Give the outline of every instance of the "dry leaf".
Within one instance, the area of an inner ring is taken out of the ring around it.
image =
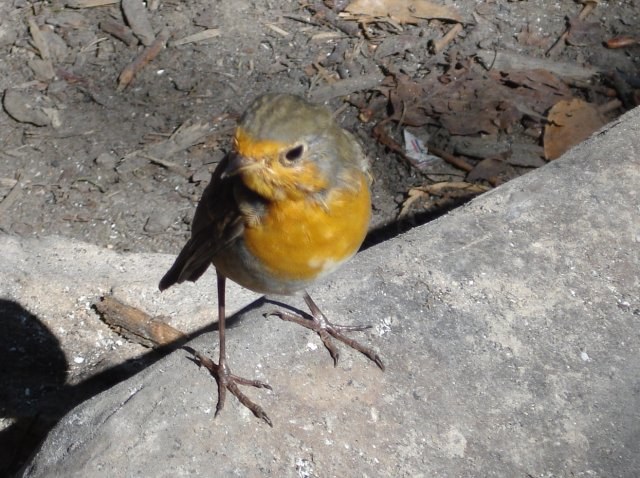
[[[566,40],[568,44],[576,46],[585,46],[600,44],[603,34],[599,22],[587,22],[577,19],[569,21],[570,25]]]
[[[479,162],[469,174],[467,175],[466,180],[470,182],[481,180],[489,180],[497,177],[508,169],[508,163],[497,158],[488,158]]]
[[[435,4],[427,0],[355,0],[344,10],[354,15],[360,15],[374,21],[375,18],[390,18],[395,21],[402,24],[415,24],[422,19],[441,19],[460,22],[461,18],[458,12],[451,8]]]
[[[606,123],[596,107],[580,99],[558,101],[551,109],[548,114],[549,124],[545,127],[544,138],[544,150],[545,158],[549,160],[556,159],[573,146],[584,140]]]
[[[628,36],[621,36],[615,37],[610,39],[605,42],[605,46],[608,48],[613,49],[623,48],[635,45],[635,44],[640,43],[640,38],[636,38]]]
[[[454,182],[442,182],[430,185],[425,185],[412,188],[408,191],[407,198],[403,203],[398,218],[404,217],[408,214],[414,203],[423,198],[428,199],[432,196],[440,197],[446,200],[450,200],[459,197],[468,197],[474,195],[484,193],[491,188],[478,184],[467,182],[452,181]]]

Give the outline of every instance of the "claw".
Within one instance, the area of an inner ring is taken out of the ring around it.
[[[272,387],[266,383],[256,380],[248,379],[231,374],[226,364],[221,367],[210,359],[194,349],[192,353],[202,367],[207,368],[217,381],[219,394],[214,417],[217,417],[224,407],[227,390],[231,392],[236,398],[258,418],[264,421],[271,427],[273,427],[272,422],[262,407],[249,399],[239,388],[239,385],[251,386],[257,388],[264,388],[272,390]]]
[[[349,326],[332,324],[326,317],[307,293],[305,291],[304,298],[311,312],[312,320],[306,319],[297,315],[292,314],[277,310],[264,314],[265,316],[275,316],[286,321],[293,322],[316,332],[329,352],[334,362],[334,366],[338,366],[339,352],[331,338],[332,337],[340,341],[363,354],[377,365],[380,369],[384,371],[385,367],[380,356],[372,348],[362,345],[355,340],[343,334],[345,332],[360,331],[370,329],[372,325],[363,325]]]

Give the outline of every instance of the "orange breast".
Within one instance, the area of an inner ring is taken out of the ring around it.
[[[327,196],[326,208],[303,199],[273,202],[259,225],[245,227],[244,240],[247,249],[275,276],[284,280],[309,280],[329,273],[355,254],[362,243],[367,232],[371,211],[370,194],[366,178],[361,174],[359,191],[338,190],[332,192]]]

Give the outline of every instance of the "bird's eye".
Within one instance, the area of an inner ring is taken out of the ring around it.
[[[304,145],[299,145],[292,148],[285,153],[285,158],[289,161],[293,162],[298,160],[302,157],[304,150]]]

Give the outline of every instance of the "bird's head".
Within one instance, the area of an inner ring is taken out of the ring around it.
[[[312,104],[297,96],[285,94],[268,94],[260,97],[251,104],[238,122],[234,137],[234,150],[227,174],[238,174],[247,187],[268,200],[298,199],[319,194],[336,185],[344,175],[344,170],[358,168],[362,155],[361,150],[355,139],[340,127],[324,107]]]

